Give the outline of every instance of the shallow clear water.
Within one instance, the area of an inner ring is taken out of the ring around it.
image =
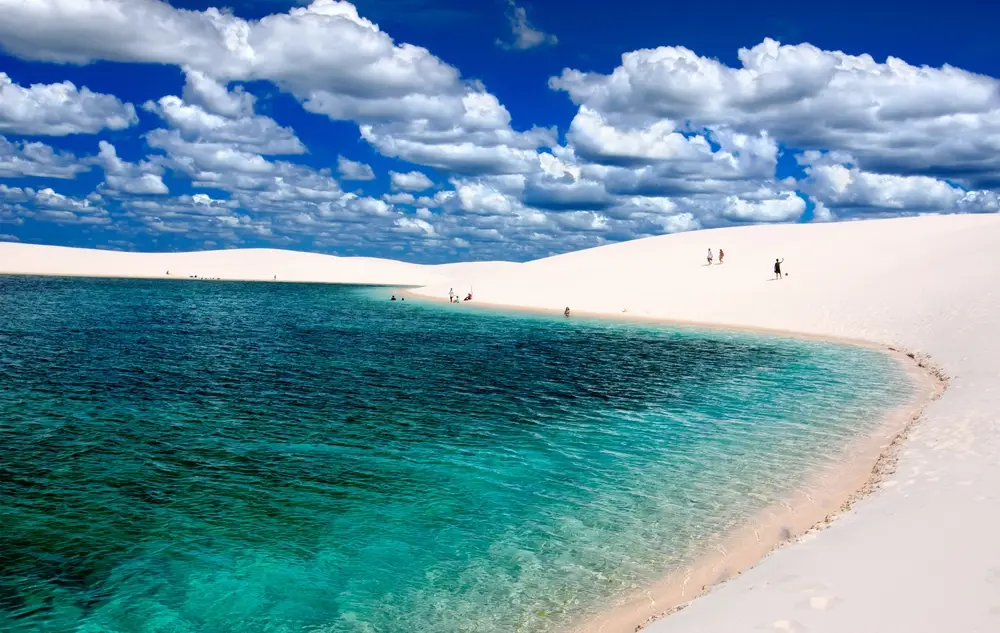
[[[794,485],[806,471],[877,422],[880,409],[903,401],[911,388],[894,361],[875,351],[817,342],[502,313],[470,313],[468,307],[387,301],[387,290],[321,285],[0,277],[0,631],[361,633],[550,632],[661,575],[694,552],[697,540],[731,529]]]

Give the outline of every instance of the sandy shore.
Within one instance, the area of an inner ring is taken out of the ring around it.
[[[951,379],[947,393],[929,405],[895,452],[899,460],[875,493],[859,501],[826,529],[808,533],[669,617],[657,620],[644,629],[655,633],[866,632],[965,633],[1000,631],[1000,439],[1000,335],[1000,264],[993,248],[1000,240],[1000,215],[939,216],[833,224],[755,226],[677,234],[612,245],[521,264],[491,263],[429,267],[391,262],[261,250],[148,256],[0,243],[0,272],[113,276],[160,276],[168,261],[180,273],[236,279],[268,279],[426,286],[416,292],[435,299],[475,284],[475,302],[559,312],[568,305],[574,312],[800,334],[895,347],[925,354]],[[740,545],[696,566],[711,580],[684,583],[681,599],[734,573],[771,549],[767,541],[796,525],[811,525],[805,507],[827,505],[866,487],[871,469],[858,468],[890,450],[889,439],[906,421],[905,414],[862,446],[853,447],[827,478],[831,496],[825,503],[788,502],[790,514],[766,524],[759,551],[744,561]],[[628,616],[655,615],[667,609],[666,601],[647,602]],[[725,249],[725,264],[705,265],[706,249]],[[591,629],[609,633],[627,620],[590,621]],[[786,275],[776,280],[771,269],[775,258],[783,258]],[[670,596],[669,578],[648,594]],[[810,485],[799,492],[808,496],[820,488]],[[726,558],[738,550],[742,559]]]
[[[885,350],[896,358],[913,382],[915,389],[914,397],[904,405],[887,411],[879,426],[842,449],[836,458],[819,465],[780,500],[762,510],[745,525],[731,533],[711,538],[700,544],[701,556],[671,571],[660,581],[618,601],[595,617],[585,618],[566,629],[575,633],[629,633],[639,630],[654,630],[650,625],[684,608],[713,588],[739,576],[779,548],[812,536],[825,529],[862,499],[876,490],[895,471],[903,441],[921,418],[926,407],[944,393],[948,382],[934,370],[899,350]]]
[[[420,286],[437,283],[444,285],[454,278],[461,279],[466,285],[482,274],[494,274],[516,264],[501,262],[463,263],[428,266],[381,259],[357,257],[340,257],[302,252],[272,249],[239,249],[182,253],[137,253],[0,242],[0,274],[107,277],[116,278],[201,279]]]

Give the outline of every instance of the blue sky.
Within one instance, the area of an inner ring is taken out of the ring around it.
[[[228,7],[180,0],[0,0],[0,200],[0,239],[129,250],[181,250],[264,246],[430,262],[500,258],[521,260],[648,235],[745,223],[823,221],[947,212],[996,212],[1000,206],[1000,62],[991,43],[996,11],[950,4],[947,12],[855,2],[822,9],[784,1],[753,7],[744,3],[536,2],[431,0],[286,1],[250,0]]]

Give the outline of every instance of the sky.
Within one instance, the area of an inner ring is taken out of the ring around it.
[[[141,251],[270,247],[431,263],[491,259],[524,260],[651,235],[752,223],[824,222],[937,213],[987,213],[1000,211],[1000,59],[993,32],[1000,9],[950,1],[948,9],[850,0],[832,5],[804,5],[798,1],[685,3],[524,0],[245,0],[228,5],[176,0],[0,0],[0,240]]]

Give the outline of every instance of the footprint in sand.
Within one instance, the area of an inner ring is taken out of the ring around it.
[[[782,633],[803,633],[808,629],[804,625],[792,620],[777,620],[772,625],[772,630]]]
[[[830,610],[843,601],[842,599],[837,596],[831,595],[825,595],[823,596],[813,596],[799,605],[801,607],[807,606],[812,609],[818,611],[825,612]]]
[[[994,567],[987,570],[986,577],[986,582],[993,585],[1000,585],[1000,567]]]

